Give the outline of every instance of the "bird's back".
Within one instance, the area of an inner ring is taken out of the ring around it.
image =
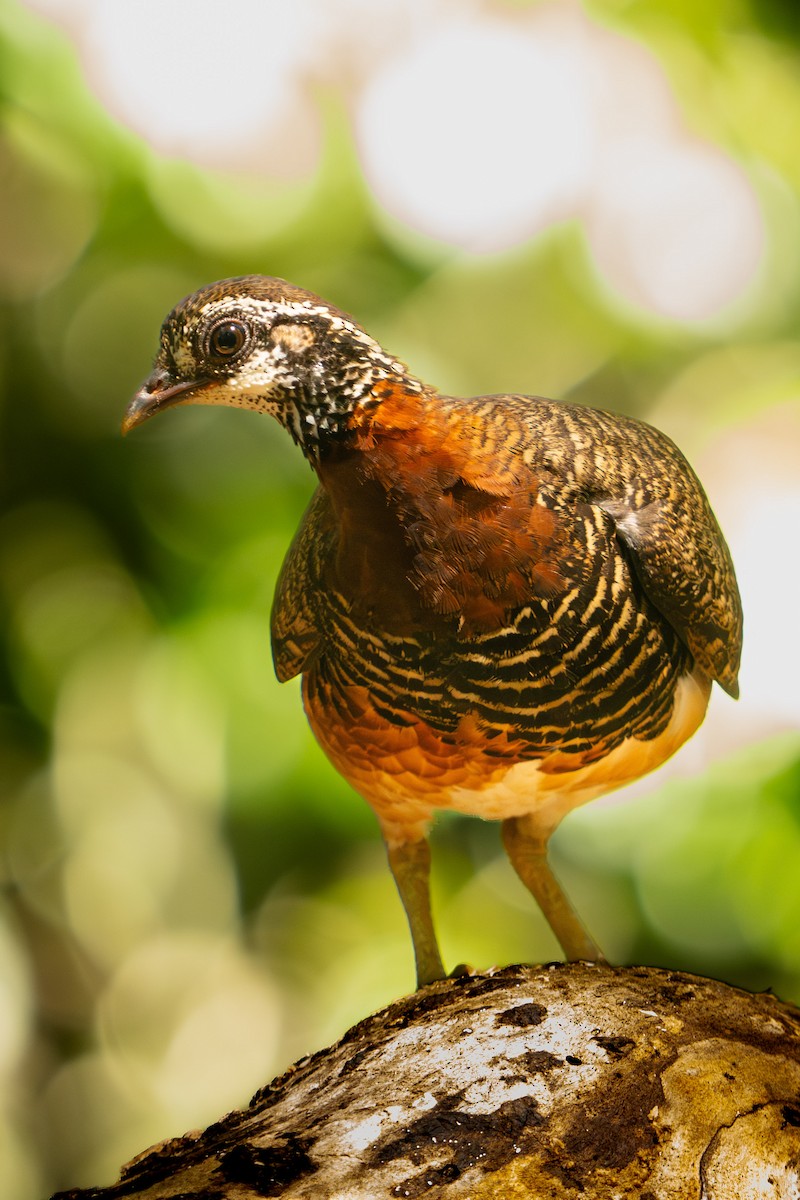
[[[319,470],[322,486],[309,509],[278,584],[273,624],[275,659],[281,678],[304,670],[307,709],[316,733],[342,772],[366,795],[363,775],[408,745],[403,775],[416,772],[425,791],[440,763],[443,777],[464,787],[504,766],[533,761],[549,775],[570,776],[634,741],[666,756],[699,724],[712,678],[734,691],[741,621],[730,557],[698,481],[672,442],[645,424],[613,415],[525,397],[501,396],[464,401],[437,397],[434,411],[423,406],[418,425],[411,423],[406,402],[399,428],[385,399],[361,449],[348,449]],[[671,725],[682,680],[701,680],[681,737]],[[452,753],[481,761],[465,774],[454,771]],[[366,760],[353,779],[353,759]],[[612,776],[600,791],[621,781]]]

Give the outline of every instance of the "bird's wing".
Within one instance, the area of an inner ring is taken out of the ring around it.
[[[732,560],[726,543],[699,480],[677,447],[663,433],[643,423],[620,419],[605,425],[601,459],[604,469],[594,470],[586,496],[612,519],[617,535],[647,595],[684,641],[702,670],[735,698],[738,694],[738,673],[742,642],[742,610]],[[590,451],[585,461],[598,461]]]
[[[277,582],[271,617],[271,635],[274,666],[278,679],[284,683],[308,668],[320,649],[321,637],[310,599],[314,595],[317,572],[315,566],[330,548],[335,538],[335,528],[330,501],[321,486],[315,492],[288,551]]]
[[[535,475],[540,491],[554,510],[567,515],[588,503],[608,520],[645,593],[686,644],[701,669],[735,698],[742,641],[742,609],[730,553],[698,478],[678,448],[666,435],[644,422],[605,411],[531,397],[507,396],[495,398],[506,423],[513,419],[523,431],[524,454],[519,455]]]
[[[645,592],[687,645],[699,666],[732,696],[738,696],[738,675],[742,637],[742,613],[730,555],[713,514],[706,504],[690,524],[681,510],[656,498],[639,507],[626,498],[599,500],[599,506],[613,519],[618,538],[626,550]]]

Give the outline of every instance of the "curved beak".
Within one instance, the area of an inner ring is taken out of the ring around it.
[[[124,435],[157,413],[179,402],[188,394],[203,386],[204,380],[192,380],[174,383],[166,370],[157,367],[130,402],[125,412],[122,423],[122,431]]]

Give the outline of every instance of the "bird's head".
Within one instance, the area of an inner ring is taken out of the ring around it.
[[[123,423],[124,433],[162,410],[186,404],[224,405],[266,412],[276,417],[313,462],[323,454],[326,447],[345,437],[357,418],[380,402],[380,383],[395,377],[409,390],[417,385],[404,368],[347,315],[308,291],[273,277],[248,276],[213,283],[188,296],[173,309],[162,326],[160,349],[151,375],[128,406]]]

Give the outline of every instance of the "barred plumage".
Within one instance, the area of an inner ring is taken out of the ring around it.
[[[220,283],[189,297],[166,319],[155,373],[128,410],[128,427],[166,406],[196,402],[252,407],[274,414],[301,445],[321,481],[286,559],[276,591],[272,628],[274,661],[280,679],[302,674],[304,701],[315,734],[335,765],[376,810],[412,929],[420,982],[442,974],[428,905],[426,829],[436,808],[449,807],[501,819],[511,860],[540,903],[570,957],[599,955],[546,866],[546,839],[569,808],[657,766],[691,734],[703,718],[712,680],[734,696],[741,643],[741,611],[730,555],[698,480],[672,441],[644,423],[608,413],[526,396],[445,397],[413,377],[349,318],[312,295],[278,280],[249,277]]]

